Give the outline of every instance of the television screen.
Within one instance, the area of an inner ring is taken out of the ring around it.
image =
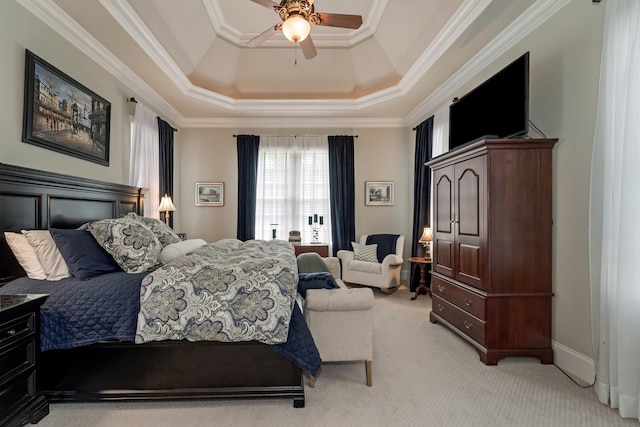
[[[450,123],[449,151],[484,137],[497,138],[507,138],[522,135],[528,133],[529,57],[529,51],[477,87],[450,105]]]

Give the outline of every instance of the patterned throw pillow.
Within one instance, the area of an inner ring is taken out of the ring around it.
[[[163,246],[153,233],[143,222],[135,220],[129,217],[125,217],[117,219],[107,219],[94,222],[89,224],[87,229],[104,250],[109,253],[122,269],[128,273],[140,273],[150,270],[159,264],[159,259]]]
[[[354,242],[352,244],[354,251],[354,258],[355,260],[378,263],[377,254],[377,244],[369,245],[365,245]]]
[[[131,212],[126,216],[132,219],[140,221],[149,228],[164,247],[170,244],[177,243],[181,241],[178,235],[164,222],[158,219],[140,216],[133,212]]]

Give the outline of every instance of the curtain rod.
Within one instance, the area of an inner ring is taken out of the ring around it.
[[[129,97],[131,98],[127,98],[127,102],[138,103],[138,101],[133,97]],[[179,131],[178,130],[172,127],[170,128],[175,132]]]
[[[354,138],[358,138],[358,135],[336,135],[339,136],[353,136]],[[241,135],[239,135],[233,134],[233,137],[236,138]],[[297,137],[297,135],[292,135],[293,137]],[[335,135],[330,135],[333,136]]]

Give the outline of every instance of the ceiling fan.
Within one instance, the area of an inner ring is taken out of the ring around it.
[[[250,0],[256,3],[273,10],[279,14],[283,22],[277,24],[247,42],[247,46],[254,47],[267,40],[281,29],[287,38],[294,43],[300,43],[305,59],[312,59],[318,54],[310,36],[310,24],[355,29],[359,28],[363,21],[360,15],[320,13],[315,12],[314,0],[282,0],[279,4],[269,0]]]

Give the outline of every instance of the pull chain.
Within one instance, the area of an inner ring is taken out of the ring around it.
[[[297,65],[297,54],[298,46],[298,42],[295,42],[294,49],[294,65],[298,66]]]

